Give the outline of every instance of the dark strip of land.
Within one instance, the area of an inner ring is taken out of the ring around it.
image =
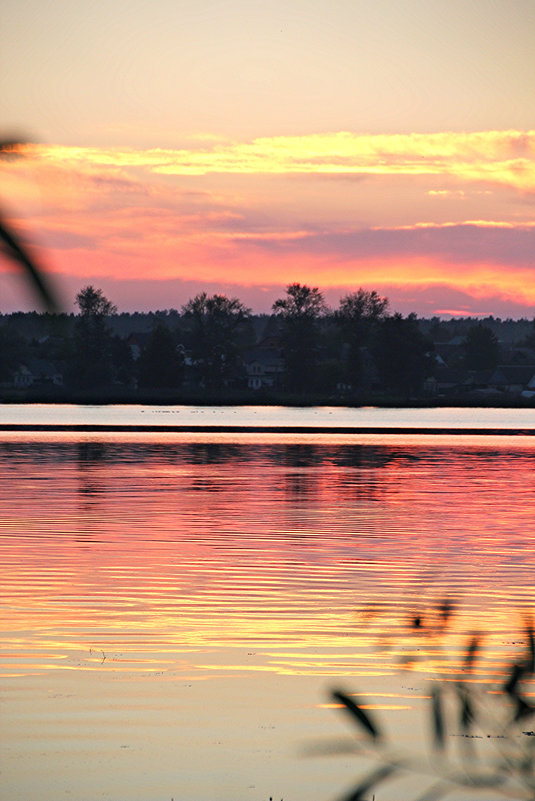
[[[152,424],[140,425],[92,424],[25,423],[1,423],[0,431],[108,432],[145,433],[245,433],[280,434],[329,434],[358,435],[362,434],[381,435],[478,435],[493,436],[497,435],[520,436],[535,436],[535,429],[529,428],[462,428],[440,427],[405,427],[303,426],[235,425],[156,425]]]

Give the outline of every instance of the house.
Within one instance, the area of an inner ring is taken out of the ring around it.
[[[279,336],[269,336],[260,341],[255,347],[247,349],[242,356],[247,376],[247,386],[252,389],[257,390],[264,388],[270,388],[276,385],[285,371],[285,366]]]
[[[522,398],[531,399],[535,397],[535,373],[521,394]]]
[[[437,394],[458,394],[464,392],[464,383],[467,378],[467,374],[464,370],[447,367],[438,367],[435,373],[435,385]]]
[[[40,359],[30,359],[24,364],[19,365],[13,375],[12,382],[12,386],[19,388],[26,388],[36,385],[48,385],[63,386],[63,374],[53,363]]]
[[[500,365],[493,371],[489,379],[489,387],[496,389],[509,394],[514,394],[518,395],[528,388],[535,378],[535,364],[530,365]]]
[[[456,336],[446,343],[440,342],[434,343],[435,358],[439,358],[442,363],[450,367],[458,365],[462,362],[464,355],[464,351],[465,337],[461,336]]]
[[[133,332],[127,338],[127,343],[130,348],[133,360],[137,362],[142,352],[146,347],[151,337],[151,332]]]
[[[535,351],[531,348],[520,346],[511,346],[503,351],[503,363],[510,365],[531,365],[535,364]]]
[[[22,364],[17,367],[17,368],[13,374],[12,379],[12,386],[19,388],[27,388],[34,383],[34,377],[33,375],[26,365]]]

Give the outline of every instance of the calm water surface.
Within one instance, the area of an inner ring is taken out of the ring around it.
[[[475,679],[485,683],[500,679],[502,660],[519,648],[521,617],[531,609],[535,582],[534,485],[535,447],[530,438],[364,438],[162,435],[2,435],[0,445],[0,540],[3,571],[3,658],[1,667],[2,755],[1,801],[114,800],[253,801],[326,801],[347,792],[363,765],[351,757],[302,757],[307,740],[352,734],[339,710],[329,708],[328,689],[334,686],[360,691],[394,734],[423,745],[430,678],[458,675],[457,650],[465,632],[476,629],[494,632]],[[448,594],[459,607],[445,651],[406,625],[416,610],[425,613]],[[399,654],[410,652],[424,657],[412,672],[397,668]],[[399,789],[385,786],[378,801],[404,801]]]

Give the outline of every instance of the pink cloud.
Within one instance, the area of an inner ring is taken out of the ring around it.
[[[176,289],[178,306],[200,287],[223,291],[232,286],[253,308],[268,310],[276,292],[294,280],[321,286],[329,293],[369,286],[397,298],[403,309],[435,314],[437,309],[488,308],[517,308],[521,315],[535,299],[534,281],[535,225],[530,215],[525,178],[533,165],[534,133],[489,132],[464,136],[362,137],[346,134],[312,137],[277,137],[233,145],[216,145],[189,151],[108,151],[96,148],[37,148],[27,157],[2,166],[7,196],[12,204],[12,218],[25,232],[34,232],[34,247],[45,265],[63,278],[70,291],[84,282],[110,286],[130,309],[135,298],[145,308],[165,303]],[[349,160],[353,165],[351,176],[359,176],[358,164],[367,165],[367,181],[340,187],[331,180]],[[518,167],[525,183],[505,180]],[[201,172],[193,174],[185,162],[187,155]],[[306,170],[297,181],[294,167],[305,164]],[[474,151],[477,170],[470,167]],[[501,178],[494,175],[498,161]],[[523,201],[513,206],[511,196]],[[514,158],[530,162],[515,165]]]

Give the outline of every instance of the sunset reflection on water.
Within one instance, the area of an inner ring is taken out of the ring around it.
[[[154,435],[7,435],[0,444],[0,512],[4,603],[1,678],[6,733],[3,799],[32,798],[38,786],[41,801],[69,792],[73,798],[125,798],[266,799],[279,791],[290,798],[310,798],[307,782],[326,799],[334,794],[329,769],[295,761],[295,744],[304,736],[337,731],[340,724],[325,697],[325,688],[341,681],[364,691],[367,706],[406,721],[420,714],[427,697],[426,679],[439,675],[453,680],[461,671],[466,632],[477,630],[488,634],[483,657],[469,681],[487,683],[503,676],[503,661],[522,645],[522,619],[532,607],[534,584],[535,444],[528,438],[459,438],[446,444],[440,437],[381,438]],[[439,636],[431,611],[445,598],[451,598],[457,608],[448,637]],[[398,663],[413,658],[412,673],[402,672]],[[423,616],[421,631],[410,625],[415,614]],[[139,777],[124,785],[125,770]],[[86,775],[84,790],[73,779]]]

